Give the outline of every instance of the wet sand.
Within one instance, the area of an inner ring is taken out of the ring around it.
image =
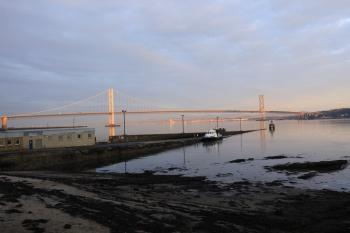
[[[277,182],[267,183],[258,183],[242,182],[224,185],[207,181],[202,177],[186,177],[162,175],[154,175],[150,173],[140,174],[113,174],[38,172],[9,172],[0,174],[0,220],[1,232],[104,232],[277,232],[296,232],[321,233],[350,232],[350,194],[341,192],[304,190],[295,188],[286,187]]]

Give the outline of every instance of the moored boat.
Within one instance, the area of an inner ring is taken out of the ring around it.
[[[218,140],[223,138],[223,136],[214,129],[209,130],[204,136],[203,135],[202,141],[213,141]]]

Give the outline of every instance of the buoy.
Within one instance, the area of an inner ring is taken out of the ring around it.
[[[269,125],[269,130],[271,131],[275,131],[275,125],[272,120]]]

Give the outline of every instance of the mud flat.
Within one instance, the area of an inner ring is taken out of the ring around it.
[[[304,173],[297,178],[305,180],[310,179],[316,176],[320,173],[329,173],[334,172],[345,169],[348,165],[348,161],[346,160],[333,160],[331,161],[324,161],[312,162],[292,163],[280,164],[272,166],[268,166],[264,167],[269,171],[283,171],[287,173],[287,174]]]
[[[216,232],[278,232],[319,233],[350,232],[350,193],[305,190],[276,185],[257,183],[251,183],[247,181],[224,185],[207,181],[202,177],[187,177],[146,174],[106,174],[84,173],[28,172],[9,172],[0,174],[0,220],[1,232],[86,232]]]
[[[331,161],[324,161],[312,162],[294,163],[290,163],[275,165],[271,167],[266,167],[267,169],[274,170],[282,170],[296,172],[314,171],[316,172],[325,173],[332,172],[344,169],[348,164],[348,160],[333,160]]]

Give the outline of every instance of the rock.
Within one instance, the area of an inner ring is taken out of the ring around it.
[[[46,219],[39,219],[35,220],[31,219],[25,219],[24,221],[23,219],[22,225],[24,228],[30,231],[37,233],[43,233],[45,232],[45,228],[39,227],[41,224],[45,224],[49,221]]]
[[[233,175],[233,173],[219,173],[215,176],[218,177],[228,177]]]
[[[282,186],[283,185],[283,181],[279,180],[277,180],[270,182],[266,182],[266,185],[269,186]]]
[[[237,159],[235,160],[229,161],[229,163],[240,163],[248,161],[245,159]]]
[[[315,172],[310,172],[305,174],[304,174],[298,177],[298,179],[306,179],[304,180],[309,179],[317,175],[319,173]]]
[[[151,217],[155,219],[160,221],[164,221],[171,222],[176,221],[176,216],[175,216],[171,214],[167,214],[155,213],[157,214],[152,214]]]
[[[156,173],[156,171],[148,170],[144,170],[144,174],[147,175],[154,175],[152,174]]]
[[[266,169],[271,170],[282,170],[296,172],[314,171],[324,173],[329,172],[333,172],[339,170],[341,170],[345,168],[348,162],[347,160],[334,160],[332,161],[325,161],[313,162],[295,163],[291,163],[275,165],[271,167],[265,167]]]
[[[289,158],[287,156],[283,155],[279,155],[275,156],[268,156],[263,158],[267,160],[276,159],[282,159]]]
[[[186,168],[176,167],[171,167],[166,170],[171,171],[175,171],[173,170],[182,171],[186,171],[187,169]]]
[[[64,227],[64,229],[71,229],[72,225],[70,224],[65,224]]]
[[[7,214],[12,214],[21,213],[23,212],[16,209],[10,209],[5,211]]]

